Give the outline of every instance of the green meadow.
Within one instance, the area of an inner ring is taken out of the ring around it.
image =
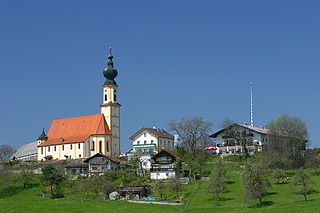
[[[275,179],[271,179],[272,186],[267,197],[263,198],[264,204],[259,206],[255,200],[244,200],[243,191],[241,184],[241,175],[242,169],[237,163],[227,162],[229,182],[227,191],[222,194],[221,199],[220,206],[216,206],[214,196],[208,193],[208,181],[194,181],[190,184],[185,186],[184,190],[187,196],[183,206],[172,206],[152,204],[142,204],[130,203],[126,201],[116,201],[92,199],[72,199],[68,198],[54,199],[45,198],[41,196],[41,189],[39,185],[24,190],[21,186],[14,186],[10,188],[11,192],[5,197],[0,198],[0,212],[10,213],[11,212],[83,212],[141,212],[228,212],[310,212],[320,212],[320,195],[319,191],[320,183],[320,176],[314,176],[311,170],[309,173],[311,175],[315,190],[308,197],[309,201],[305,202],[303,196],[299,194],[294,186],[289,183],[285,184],[277,184]],[[289,177],[294,175],[294,170],[286,173]]]

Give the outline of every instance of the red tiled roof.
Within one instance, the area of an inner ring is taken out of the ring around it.
[[[57,144],[61,144],[81,142],[85,141],[88,138],[93,135],[107,135],[112,134],[106,122],[103,114],[94,114],[92,115],[83,116],[77,117],[67,118],[55,120],[52,123],[50,128],[48,132],[48,140],[38,146],[44,146]]]

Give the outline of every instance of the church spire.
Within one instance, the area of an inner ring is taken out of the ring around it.
[[[107,67],[103,70],[103,74],[106,79],[105,83],[103,84],[107,85],[110,84],[117,85],[115,78],[117,77],[118,73],[118,72],[114,67],[112,51],[111,52],[112,48],[110,47],[109,46],[109,51]]]
[[[48,138],[48,137],[45,132],[43,127],[43,130],[41,134],[38,138],[38,140],[44,141],[42,140],[46,141]]]

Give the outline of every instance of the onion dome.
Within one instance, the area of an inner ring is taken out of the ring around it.
[[[111,47],[110,46],[109,51],[107,67],[103,70],[103,74],[106,79],[105,83],[104,83],[105,85],[112,84],[117,85],[115,80],[116,76],[117,78],[118,72],[114,67],[113,58],[111,51]]]
[[[49,138],[48,137],[44,131],[44,127],[43,130],[41,134],[38,138],[38,140],[45,141]]]

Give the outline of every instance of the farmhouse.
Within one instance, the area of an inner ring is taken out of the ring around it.
[[[217,145],[217,153],[232,153],[243,152],[240,140],[239,142],[239,137],[247,137],[250,142],[247,148],[251,151],[261,151],[264,144],[268,142],[270,133],[268,129],[266,128],[257,127],[244,124],[234,123],[218,131],[210,136],[214,139]]]
[[[176,169],[176,156],[169,152],[165,150],[162,150],[152,158],[151,170],[150,177],[152,180],[166,179],[175,177]]]
[[[89,173],[94,174],[103,173],[107,171],[115,171],[119,169],[120,162],[121,161],[111,156],[107,156],[100,153],[98,153],[94,155],[85,160],[84,163],[88,163]]]

